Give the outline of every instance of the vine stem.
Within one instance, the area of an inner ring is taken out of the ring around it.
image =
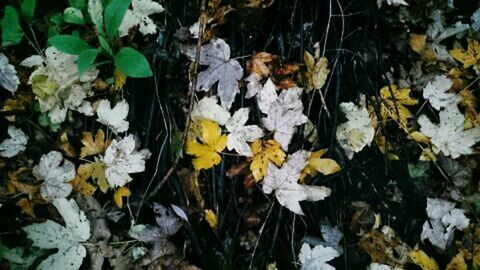
[[[194,63],[192,83],[189,92],[190,97],[189,104],[189,109],[187,114],[186,125],[182,135],[182,149],[184,148],[188,135],[190,129],[191,121],[191,111],[192,113],[195,97],[195,90],[197,86],[197,82],[198,72],[200,53],[203,35],[203,31],[205,27],[205,23],[206,19],[205,10],[207,0],[201,0],[199,19],[199,26],[198,39],[196,47],[196,51]],[[150,193],[145,199],[146,202],[150,201],[159,191],[167,182],[175,170],[180,160],[180,156],[176,156],[172,165],[166,173],[162,179],[153,189]]]

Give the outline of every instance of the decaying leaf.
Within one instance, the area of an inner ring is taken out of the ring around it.
[[[140,32],[144,35],[150,34],[154,34],[157,32],[157,28],[153,20],[149,16],[156,13],[160,13],[164,11],[164,8],[157,2],[150,0],[132,0],[132,9],[128,9],[124,16],[120,26],[118,30],[120,38],[128,34],[128,30],[138,25]]]
[[[118,208],[122,208],[123,206],[123,198],[129,197],[131,196],[131,192],[129,188],[127,187],[121,187],[117,189],[114,194],[114,201]]]
[[[28,138],[22,130],[11,125],[8,128],[8,133],[10,137],[10,139],[6,139],[1,142],[0,145],[0,156],[8,158],[10,158],[16,155],[20,152],[25,150],[28,140]]]
[[[73,187],[73,190],[80,194],[84,196],[91,196],[95,192],[96,188],[95,186],[88,182],[88,181],[92,176],[94,168],[93,163],[86,163],[80,165],[77,170],[77,173],[74,179],[70,182]]]
[[[277,166],[281,166],[284,161],[286,156],[285,152],[281,149],[280,144],[274,140],[269,140],[265,141],[257,140],[252,143],[251,147],[253,155],[252,161],[250,165],[250,169],[252,172],[254,177],[257,182],[263,179],[263,178],[267,173],[267,167],[269,162],[273,162]]]
[[[331,191],[329,188],[322,186],[312,186],[302,185],[298,183],[302,171],[306,166],[308,162],[309,152],[303,150],[299,150],[288,157],[286,162],[279,168],[269,161],[267,173],[262,183],[262,190],[267,194],[274,192],[278,202],[296,214],[303,215],[303,212],[299,202],[304,200],[313,201],[323,200],[330,195]]]
[[[345,151],[348,158],[351,159],[356,152],[360,152],[365,146],[369,146],[373,140],[375,131],[372,125],[372,123],[366,108],[361,108],[350,102],[340,104],[340,108],[345,114],[348,121],[337,126],[336,136],[339,143]]]
[[[413,262],[415,264],[422,268],[422,270],[439,270],[439,267],[435,260],[427,255],[424,251],[420,250],[413,250],[415,251],[411,251],[409,255]]]
[[[147,149],[143,149],[139,151],[136,150],[136,144],[133,135],[129,135],[118,141],[115,138],[107,148],[102,162],[105,164],[105,173],[106,179],[111,187],[121,187],[134,179],[128,174],[143,172],[145,168],[146,159],[150,158],[151,152]]]
[[[325,247],[321,245],[317,245],[312,249],[309,244],[304,243],[301,248],[299,253],[298,258],[301,264],[301,270],[316,270],[325,269],[323,270],[336,269],[327,263],[340,255],[335,249],[329,247]]]
[[[2,53],[0,53],[0,85],[4,88],[9,91],[13,94],[16,92],[20,82],[17,75],[17,71],[16,71],[14,66],[10,64],[8,58]]]
[[[467,50],[458,49],[454,49],[450,51],[450,54],[458,61],[462,63],[464,68],[468,68],[472,66],[477,64],[480,59],[480,44],[477,40],[473,39],[468,39],[468,46]]]
[[[46,222],[29,225],[22,229],[27,233],[27,237],[33,241],[33,245],[43,249],[58,249],[58,252],[51,255],[41,262],[37,269],[56,269],[75,270],[79,269],[86,254],[86,249],[81,243],[87,240],[90,236],[90,224],[83,211],[81,211],[76,203],[73,199],[69,200],[63,198],[53,199],[53,204],[61,215],[65,222],[65,227],[51,220],[47,220]]]
[[[201,47],[199,62],[200,65],[209,66],[206,70],[200,72],[197,77],[196,91],[209,91],[212,86],[218,81],[217,94],[223,107],[228,110],[231,106],[234,100],[236,95],[239,91],[238,82],[243,76],[243,69],[236,59],[230,59],[230,48],[224,40],[220,39],[211,40],[211,43]],[[192,62],[195,58],[196,52],[196,47],[194,46],[183,48],[183,52]]]
[[[227,139],[227,149],[230,150],[234,149],[239,155],[249,157],[253,155],[250,146],[247,142],[252,142],[262,137],[263,133],[262,129],[255,125],[245,125],[248,120],[249,116],[249,108],[241,108],[235,112],[233,116],[228,120],[225,126],[230,133],[228,134]]]
[[[84,146],[81,149],[80,158],[82,158],[93,155],[102,154],[104,153],[106,145],[105,139],[105,135],[102,129],[100,129],[96,131],[95,140],[93,139],[92,134],[93,133],[87,132],[83,132],[83,137],[81,141]]]
[[[117,103],[112,109],[110,105],[110,101],[106,100],[101,100],[98,105],[97,110],[97,114],[98,118],[97,121],[111,128],[113,132],[117,133],[121,133],[127,131],[129,127],[129,122],[125,120],[128,114],[129,110],[129,106],[127,102],[123,100]]]
[[[448,78],[444,75],[440,75],[435,77],[433,81],[429,82],[426,86],[423,91],[423,97],[429,101],[433,108],[437,110],[448,107],[452,106],[456,106],[460,101],[460,97],[454,93],[448,92],[454,83]]]
[[[305,76],[306,78],[305,87],[307,91],[316,90],[320,90],[325,83],[330,70],[328,67],[328,60],[326,57],[322,57],[316,56],[315,58],[307,51],[305,51],[303,56],[305,65],[307,69]]]
[[[380,91],[380,95],[382,99],[381,110],[381,114],[384,122],[389,118],[390,118],[399,123],[406,128],[408,121],[408,119],[412,117],[412,115],[409,110],[406,106],[416,105],[418,101],[410,96],[411,89],[405,88],[399,89],[397,85],[384,86]]]
[[[202,130],[201,142],[194,139],[188,139],[186,145],[186,154],[192,155],[196,157],[192,162],[196,170],[207,169],[219,164],[221,160],[220,152],[226,147],[227,143],[227,135],[221,133],[221,129],[217,123],[209,120],[201,120],[200,123]]]
[[[56,151],[51,151],[50,153],[43,155],[40,159],[39,164],[34,167],[32,173],[39,180],[43,180],[44,182],[41,186],[40,191],[43,198],[47,200],[52,200],[58,198],[65,198],[72,192],[72,186],[69,182],[75,178],[75,167],[73,163],[67,160],[65,160],[61,166],[63,158],[61,153]]]

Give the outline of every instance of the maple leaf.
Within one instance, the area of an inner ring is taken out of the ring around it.
[[[106,193],[110,187],[110,186],[107,180],[106,181],[105,164],[100,160],[96,160],[96,162],[92,164],[93,168],[92,175],[92,177],[96,182],[98,186],[103,193]]]
[[[236,95],[239,91],[238,82],[243,76],[243,69],[236,59],[230,59],[230,48],[224,40],[220,39],[214,39],[208,44],[201,47],[199,60],[199,64],[209,66],[206,70],[200,72],[197,77],[196,91],[207,91],[218,81],[217,94],[221,100],[221,104],[227,111],[231,107]],[[196,48],[194,45],[189,47],[184,47],[182,51],[192,62],[195,58],[196,52]]]
[[[309,244],[303,243],[298,256],[299,260],[301,264],[301,270],[333,270],[336,268],[326,263],[341,255],[340,253],[334,249],[330,247],[325,247],[322,245],[317,245],[312,249]]]
[[[351,159],[354,153],[359,152],[366,146],[369,146],[373,140],[375,131],[368,113],[367,109],[364,107],[361,108],[350,102],[340,104],[340,108],[345,114],[348,121],[337,126],[336,136],[338,141],[344,150],[348,158]]]
[[[328,68],[328,59],[325,57],[319,57],[315,58],[307,51],[305,51],[303,56],[305,65],[307,69],[305,76],[306,80],[305,84],[307,92],[315,89],[317,90],[321,89],[324,85],[326,81],[328,75],[330,71]],[[299,77],[302,78],[302,76]]]
[[[454,49],[450,51],[451,56],[454,58],[458,61],[462,63],[464,68],[468,68],[472,66],[477,64],[480,59],[480,43],[476,40],[472,39],[468,39],[468,48],[466,51],[461,49]]]
[[[115,191],[114,196],[114,200],[118,208],[122,208],[123,206],[123,198],[125,197],[129,197],[131,196],[131,192],[129,188],[125,187],[121,187]]]
[[[128,30],[135,26],[139,25],[140,32],[144,35],[151,34],[155,34],[157,31],[156,26],[153,20],[149,18],[149,14],[150,15],[163,12],[164,8],[158,3],[151,0],[132,0],[132,9],[128,9],[125,14],[121,23],[118,30],[120,38],[128,34]]]
[[[102,129],[98,129],[95,136],[95,140],[93,140],[92,133],[88,132],[83,132],[83,137],[81,141],[84,146],[81,149],[80,158],[83,158],[89,156],[98,154],[102,154],[105,150],[106,143],[105,140],[105,135]]]
[[[249,68],[251,72],[259,76],[260,78],[268,76],[270,74],[270,70],[266,63],[273,61],[274,57],[274,56],[266,52],[260,52],[253,55],[252,58],[249,63]]]
[[[250,165],[250,169],[252,172],[254,177],[257,182],[261,180],[266,175],[268,163],[271,162],[278,166],[282,165],[285,159],[286,155],[282,149],[279,143],[273,140],[264,141],[260,140],[257,140],[252,143],[251,147],[253,155],[252,161]]]
[[[329,188],[322,186],[309,186],[298,184],[302,171],[308,163],[309,151],[299,150],[288,157],[287,161],[283,164],[281,168],[276,167],[273,163],[269,162],[267,173],[262,183],[262,189],[264,193],[269,194],[275,191],[275,196],[280,205],[284,206],[296,214],[304,215],[299,202],[304,200],[313,201],[322,200],[330,195],[331,191]]]
[[[328,149],[321,149],[310,154],[307,165],[302,172],[300,179],[304,179],[307,174],[313,177],[317,175],[319,171],[324,175],[329,175],[337,172],[341,170],[341,168],[335,160],[327,158],[322,158],[323,155],[327,153]]]
[[[217,104],[217,96],[214,95],[209,97],[204,97],[200,100],[198,102],[194,102],[194,105],[191,113],[191,117],[193,121],[200,121],[201,119],[205,119],[217,122],[221,125],[225,125],[230,118],[230,113],[221,106]]]
[[[28,138],[22,130],[10,125],[8,128],[8,133],[11,138],[10,139],[6,139],[0,143],[0,156],[8,158],[10,158],[16,155],[20,152],[25,150],[26,149],[26,145],[28,141]]]
[[[203,119],[205,120],[200,120],[200,124],[202,132],[201,143],[195,139],[188,139],[186,145],[186,153],[195,157],[192,162],[194,166],[195,170],[207,169],[219,164],[221,160],[221,156],[218,154],[227,146],[227,135],[222,134],[220,126],[216,122],[209,120]]]
[[[412,259],[413,263],[417,265],[423,269],[421,270],[439,270],[439,267],[436,261],[432,258],[427,255],[424,251],[420,250],[414,250],[409,253],[409,257]]]
[[[290,88],[292,89],[283,90],[275,101],[271,105],[268,111],[267,117],[262,119],[263,124],[266,129],[274,132],[274,139],[280,143],[283,150],[288,151],[288,147],[294,134],[296,131],[296,126],[298,126],[306,123],[308,119],[303,113],[303,104],[300,98],[303,90],[300,88]]]
[[[8,173],[8,178],[7,189],[6,194],[11,195],[20,194],[18,193],[27,194],[29,199],[33,199],[40,188],[37,185],[26,183],[20,181],[19,176],[29,171],[29,169],[25,167],[21,167],[15,171],[9,172]]]
[[[227,146],[228,150],[234,149],[239,155],[248,157],[252,156],[252,152],[250,146],[247,142],[252,142],[262,137],[263,133],[262,129],[255,125],[245,125],[248,120],[249,112],[249,108],[241,108],[235,112],[233,116],[228,120],[225,126],[230,133],[228,135]]]
[[[452,240],[455,229],[463,230],[467,228],[469,224],[469,219],[464,215],[464,210],[455,208],[455,203],[454,203],[440,199],[432,198],[427,198],[427,207],[426,209],[429,220],[424,222],[421,237],[422,241],[428,239],[434,245],[444,250]]]
[[[9,59],[2,53],[0,53],[0,85],[4,88],[9,91],[13,94],[15,93],[20,83],[15,68],[13,65],[9,64]]]
[[[145,169],[146,158],[147,160],[151,154],[149,150],[145,149],[138,151],[136,149],[134,136],[130,134],[119,141],[115,139],[113,140],[106,150],[103,158],[103,162],[105,166],[105,173],[106,179],[111,187],[120,187],[133,180],[134,179],[128,175],[131,173],[136,173],[143,172]]]
[[[27,199],[29,198],[20,198],[16,203],[17,206],[21,208],[21,213],[25,214],[31,217],[36,218],[34,211],[35,202],[32,200]]]
[[[68,136],[66,132],[63,132],[60,136],[60,141],[59,148],[69,157],[73,158],[77,156],[75,149],[71,144],[69,141]]]
[[[40,192],[43,198],[47,200],[50,200],[58,198],[65,198],[72,192],[72,186],[69,182],[75,178],[75,167],[73,163],[67,160],[66,159],[60,167],[63,159],[61,152],[51,151],[40,158],[39,164],[33,167],[32,174],[39,180],[44,180],[44,183],[41,185]]]
[[[76,192],[84,196],[89,196],[93,195],[97,188],[87,181],[87,180],[92,177],[93,171],[94,170],[93,163],[85,163],[87,164],[82,164],[78,167],[77,172],[77,173],[74,179],[70,182]]]
[[[98,103],[97,112],[98,117],[97,121],[111,128],[114,133],[121,133],[127,131],[129,127],[129,122],[125,120],[128,115],[129,110],[129,106],[127,102],[123,100],[118,103],[112,108],[110,106],[110,101],[103,99]]]
[[[417,105],[418,101],[410,97],[411,89],[407,88],[398,89],[397,85],[384,86],[380,91],[380,94],[382,99],[381,110],[381,114],[384,122],[388,118],[392,118],[395,122],[400,122],[401,125],[405,127],[407,125],[408,119],[412,117],[412,115],[406,106]]]
[[[468,130],[464,130],[465,117],[461,113],[456,105],[452,105],[439,112],[440,121],[438,125],[432,123],[425,115],[421,115],[418,119],[418,123],[420,124],[420,132],[429,137],[433,145],[433,153],[438,154],[441,150],[445,156],[450,156],[455,159],[462,155],[468,155],[473,153],[472,147],[476,142],[480,141],[480,128],[473,128]]]
[[[433,81],[429,82],[426,86],[423,91],[423,97],[429,101],[433,108],[437,110],[447,107],[452,106],[456,106],[460,101],[460,97],[455,94],[456,93],[452,93],[446,92],[452,87],[453,83],[451,80],[444,75],[440,75],[435,77]]]
[[[37,269],[57,269],[74,270],[79,269],[86,254],[86,249],[81,243],[89,239],[90,235],[90,224],[83,211],[81,211],[76,203],[73,199],[69,200],[63,198],[53,199],[53,204],[65,221],[65,227],[51,220],[47,220],[46,222],[29,225],[23,228],[27,235],[27,237],[33,241],[33,245],[43,249],[58,249],[58,252],[51,255],[41,262]]]

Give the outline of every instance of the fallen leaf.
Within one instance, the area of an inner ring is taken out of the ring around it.
[[[413,262],[415,264],[422,268],[422,270],[439,270],[439,267],[435,260],[427,255],[424,251],[420,250],[413,250],[415,251],[411,251],[409,255]]]
[[[266,63],[273,61],[274,57],[273,55],[266,52],[260,52],[255,54],[254,54],[249,62],[249,68],[250,72],[257,74],[260,78],[270,75],[270,70]]]
[[[140,31],[144,36],[148,34],[155,34],[157,31],[157,27],[154,22],[149,16],[156,13],[160,13],[164,11],[164,8],[158,3],[154,1],[150,0],[131,0],[132,8],[127,10],[120,25],[118,30],[120,38],[128,34],[128,30],[138,25]]]
[[[87,164],[82,164],[78,167],[77,172],[77,173],[74,179],[70,182],[73,187],[73,190],[80,194],[84,196],[89,196],[93,195],[97,188],[87,181],[87,180],[91,178],[94,170],[94,166],[93,163],[85,163]]]
[[[103,99],[98,103],[97,112],[98,117],[97,121],[107,126],[115,133],[121,133],[127,131],[129,127],[129,122],[125,120],[127,116],[129,111],[129,107],[128,103],[124,100],[118,102],[112,109],[110,105],[110,101]]]
[[[10,158],[16,155],[20,152],[25,150],[28,140],[28,138],[22,130],[17,128],[14,126],[10,125],[8,128],[8,133],[10,137],[10,139],[6,139],[1,142],[0,145],[0,156],[8,158]]]
[[[98,129],[95,136],[95,140],[93,139],[92,134],[93,133],[87,132],[83,132],[83,137],[81,141],[84,146],[81,149],[80,158],[82,158],[93,155],[102,154],[104,153],[106,145],[105,139],[105,135],[102,129]]]
[[[463,253],[458,253],[448,264],[445,270],[467,270],[468,268],[468,267],[462,254]]]
[[[218,81],[217,94],[223,107],[228,110],[231,106],[234,100],[236,95],[239,91],[238,81],[243,77],[243,69],[236,59],[230,59],[230,48],[224,40],[220,39],[215,39],[209,44],[202,46],[200,51],[199,64],[209,66],[206,70],[199,72],[197,78],[196,91],[209,91],[212,86]],[[182,51],[189,59],[193,61],[196,55],[196,48],[194,45],[189,47],[184,47]]]
[[[300,179],[304,179],[307,174],[313,177],[317,175],[319,171],[324,175],[328,175],[333,174],[341,170],[341,168],[335,160],[327,158],[321,158],[329,149],[321,149],[310,154],[307,165],[303,170]]]
[[[407,88],[398,89],[397,85],[384,86],[380,91],[380,95],[382,99],[381,108],[381,113],[384,123],[389,117],[395,121],[400,123],[403,127],[407,127],[408,120],[412,115],[409,110],[406,106],[416,105],[418,101],[410,96],[411,89]]]
[[[219,153],[226,147],[227,143],[227,135],[221,133],[221,129],[217,123],[209,120],[201,120],[200,123],[202,130],[201,142],[193,139],[188,139],[186,145],[186,153],[195,157],[192,162],[194,166],[195,170],[207,169],[219,164],[222,158]]]
[[[252,161],[250,165],[250,169],[252,172],[254,177],[257,182],[263,179],[263,178],[267,173],[267,167],[269,162],[273,162],[275,165],[280,166],[282,165],[285,159],[286,155],[282,149],[279,143],[273,140],[261,141],[263,140],[257,140],[252,143],[251,147],[253,155]]]
[[[458,49],[454,49],[450,51],[450,54],[458,61],[462,63],[464,68],[468,68],[472,66],[477,64],[480,59],[480,43],[476,40],[472,39],[468,39],[468,46],[467,50]]]
[[[312,249],[309,244],[303,243],[299,253],[298,258],[301,264],[301,270],[326,270],[334,269],[336,268],[326,263],[341,255],[340,253],[334,249],[330,247],[325,247],[321,245],[317,245]]]
[[[210,209],[205,209],[204,211],[204,215],[205,219],[209,225],[212,229],[216,229],[216,228],[218,225],[218,218],[216,214]]]
[[[63,132],[60,136],[60,144],[59,148],[66,154],[66,156],[73,158],[77,156],[77,154],[73,146],[70,144],[67,133],[65,132]]]
[[[241,108],[234,113],[234,114],[227,122],[225,126],[230,133],[228,134],[227,139],[227,150],[235,150],[239,155],[244,156],[251,157],[253,154],[251,150],[250,145],[246,142],[252,142],[262,137],[263,133],[262,129],[256,125],[245,125],[248,120],[249,116],[249,108]]]
[[[17,75],[17,71],[16,71],[14,66],[10,64],[9,63],[9,59],[2,53],[0,53],[0,85],[4,88],[12,93],[12,95],[16,92],[20,82]]]
[[[127,187],[121,187],[117,189],[114,194],[114,200],[118,208],[122,208],[123,206],[123,198],[125,197],[129,197],[131,196],[131,192],[129,188]]]

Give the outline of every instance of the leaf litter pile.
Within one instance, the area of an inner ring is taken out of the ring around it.
[[[480,206],[479,165],[480,117],[477,101],[480,85],[480,2],[463,0],[436,1],[428,0],[203,0],[195,1],[163,0],[5,0],[0,5],[0,177],[0,269],[290,269],[449,270],[480,269]]]

